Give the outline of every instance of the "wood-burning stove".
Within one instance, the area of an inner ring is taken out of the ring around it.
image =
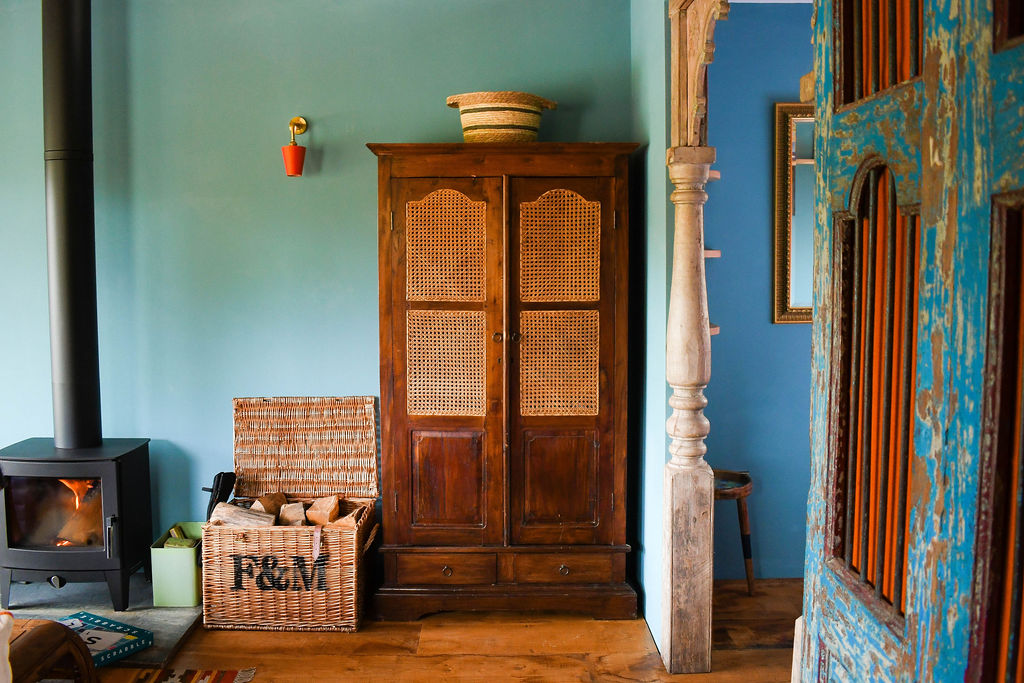
[[[127,608],[129,575],[141,566],[148,566],[152,530],[147,439],[102,439],[101,426],[96,293],[95,230],[93,184],[91,57],[91,9],[89,0],[42,0],[43,108],[51,358],[54,414],[54,439],[29,439],[0,450],[0,522],[0,595],[4,609],[9,605],[11,580],[48,580],[58,587],[67,581],[107,581],[116,611]]]
[[[0,600],[4,609],[9,607],[12,580],[47,581],[60,588],[65,582],[107,581],[115,611],[127,609],[129,576],[141,567],[149,574],[149,548],[151,533],[148,439],[106,439],[96,448],[57,449],[52,439],[33,438],[0,450],[0,518],[3,524],[0,534]]]

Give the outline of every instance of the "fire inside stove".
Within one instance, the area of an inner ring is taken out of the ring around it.
[[[8,495],[8,540],[10,547],[33,548],[70,547],[74,548],[103,546],[103,514],[100,478],[10,477],[5,481]]]

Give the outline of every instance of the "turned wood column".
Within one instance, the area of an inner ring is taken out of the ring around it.
[[[704,264],[703,207],[707,199],[705,188],[715,156],[714,147],[675,147],[668,151],[669,175],[675,187],[671,197],[675,210],[673,258],[667,337],[667,380],[673,392],[668,402],[673,411],[667,422],[671,458],[666,467],[665,494],[665,563],[666,599],[663,605],[663,638],[660,650],[667,670],[672,673],[710,672],[714,479],[711,467],[704,460],[709,423],[702,410],[708,404],[703,392],[710,378],[710,337]]]
[[[658,646],[669,673],[703,673],[711,671],[711,647],[714,475],[704,458],[709,424],[702,411],[708,403],[703,393],[710,379],[710,333],[704,265],[703,220],[706,182],[719,176],[709,168],[715,160],[715,148],[707,146],[707,65],[713,61],[715,22],[728,17],[729,0],[669,0],[671,80],[671,146],[667,155],[668,174],[675,187],[671,197],[675,209],[672,271],[667,334],[667,381],[673,391],[668,403],[673,411],[667,422],[671,457],[666,466],[662,628]]]

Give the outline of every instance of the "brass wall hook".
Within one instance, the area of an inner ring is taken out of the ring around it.
[[[289,128],[291,136],[289,145],[296,145],[295,136],[305,133],[308,127],[306,119],[300,116],[296,116],[291,119],[289,123]]]

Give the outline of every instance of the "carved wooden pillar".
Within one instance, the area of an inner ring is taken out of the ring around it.
[[[704,190],[715,155],[714,147],[677,147],[668,152],[669,175],[676,188],[671,197],[675,207],[675,228],[667,339],[667,380],[673,391],[668,404],[674,409],[667,423],[671,458],[666,467],[666,576],[670,582],[664,614],[663,632],[667,638],[660,650],[667,670],[673,673],[710,672],[714,479],[711,467],[704,460],[709,423],[702,410],[708,404],[703,392],[710,378],[710,338],[704,264],[703,209],[707,196]]]
[[[675,188],[671,196],[675,209],[673,258],[667,334],[667,381],[673,391],[669,404],[673,412],[667,422],[671,458],[666,467],[665,498],[665,595],[662,636],[659,648],[669,673],[699,673],[711,671],[711,630],[714,481],[712,469],[704,459],[709,423],[702,411],[707,404],[703,392],[710,378],[710,334],[704,264],[703,208],[707,198],[705,184],[718,175],[709,169],[715,158],[715,149],[706,145],[706,66],[713,58],[714,45],[711,39],[716,19],[724,18],[728,10],[727,0],[674,0],[670,1],[672,69],[672,145],[667,154],[668,171]]]

